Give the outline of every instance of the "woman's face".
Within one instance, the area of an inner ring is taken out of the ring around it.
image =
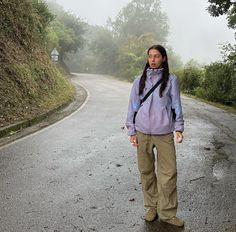
[[[155,49],[151,49],[149,52],[148,57],[148,62],[150,67],[153,68],[161,68],[162,64],[165,60],[165,56],[164,58],[159,51]]]

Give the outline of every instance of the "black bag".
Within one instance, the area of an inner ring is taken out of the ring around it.
[[[173,109],[172,107],[171,111],[172,111],[173,118],[175,121],[176,117],[175,109]]]

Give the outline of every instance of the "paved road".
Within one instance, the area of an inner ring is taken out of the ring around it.
[[[73,77],[73,83],[82,84],[90,93],[85,105],[79,110],[63,120],[38,132],[0,148],[0,232],[24,232],[28,231],[67,232],[77,231],[84,232],[96,231],[127,232],[170,232],[174,231],[203,232],[236,231],[236,159],[235,155],[236,147],[236,117],[219,109],[186,97],[182,98],[186,127],[184,144],[177,146],[179,208],[178,215],[186,220],[186,225],[185,229],[177,229],[161,223],[157,220],[152,223],[146,223],[142,217],[144,210],[142,206],[142,196],[137,167],[135,151],[128,142],[125,129],[123,129],[131,84],[103,76],[83,74],[79,74]]]

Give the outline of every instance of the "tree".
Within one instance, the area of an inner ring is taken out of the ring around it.
[[[160,2],[159,0],[133,0],[125,7],[121,10],[113,22],[110,18],[108,21],[108,26],[112,29],[113,33],[117,36],[122,40],[124,40],[130,36],[140,37],[141,35],[152,32],[155,36],[155,39],[161,43],[165,43],[168,33],[168,29],[167,18],[166,14],[161,11]]]
[[[80,48],[82,47],[85,41],[84,40],[83,36],[86,30],[86,28],[87,24],[84,22],[78,17],[72,14],[65,12],[62,14],[58,15],[57,20],[64,25],[71,38],[72,39],[70,44],[63,44],[63,41],[59,42],[59,45],[61,45],[61,51],[63,54],[67,52],[75,52]]]
[[[70,62],[66,62],[73,70],[85,72],[92,72],[116,75],[124,79],[131,80],[142,71],[143,67],[145,64],[147,56],[146,51],[151,45],[160,43],[165,44],[168,31],[167,16],[161,12],[160,4],[160,0],[134,0],[121,10],[114,21],[109,19],[106,27],[88,25],[88,29],[85,35],[86,44],[84,48],[74,55],[70,53],[69,58]],[[179,57],[175,54],[171,48],[166,45],[169,57],[169,63],[172,69],[178,69],[182,64]],[[53,34],[50,35],[53,41]]]
[[[180,77],[181,89],[185,92],[191,94],[195,94],[196,89],[200,86],[201,80],[203,75],[203,71],[194,60],[190,60],[185,66],[181,74],[181,75],[178,76]]]
[[[41,0],[33,0],[32,3],[33,9],[34,7],[34,11],[36,14],[36,16],[35,16],[38,20],[37,29],[43,40],[45,40],[45,39],[47,32],[46,33],[47,28],[51,21],[53,21],[53,20],[55,16],[50,12],[46,3]]]
[[[100,73],[108,74],[112,74],[116,71],[116,67],[118,52],[118,46],[116,40],[110,31],[103,27],[95,26],[97,27],[93,27],[96,32],[96,33],[91,41],[89,45],[90,50],[95,57],[96,59],[97,71]]]
[[[79,72],[99,73],[106,74],[110,74],[114,75],[117,71],[118,44],[117,43],[116,38],[114,38],[111,32],[106,27],[100,26],[88,25],[87,30],[84,36],[86,42],[83,48],[76,52],[75,54],[71,53],[68,56],[66,60],[67,65],[73,70]]]
[[[141,73],[142,70],[145,64],[147,57],[146,49],[152,44],[156,43],[154,34],[152,33],[147,33],[137,37],[135,36],[131,36],[120,46],[119,50],[118,63],[118,75],[124,79],[128,80],[133,81],[134,77]]]
[[[236,4],[235,0],[208,0],[208,1],[210,4],[208,8],[208,11],[212,16],[217,17],[225,14],[227,15],[228,23],[228,27],[234,29],[236,29]],[[236,64],[236,44],[232,45],[229,43],[222,46],[221,51],[223,58],[224,63],[234,65]],[[235,34],[235,39],[236,37],[236,32]]]
[[[205,67],[204,77],[201,86],[202,87],[197,90],[197,96],[199,96],[211,101],[224,103],[225,104],[230,104],[235,105],[236,103],[236,71],[233,65],[229,64],[217,63],[217,62],[209,65]]]
[[[79,17],[72,14],[64,11],[62,7],[54,2],[50,1],[49,0],[48,5],[50,9],[55,15],[55,19],[53,23],[51,23],[49,30],[48,28],[48,33],[49,33],[47,38],[49,39],[47,45],[48,50],[50,51],[53,47],[49,47],[56,44],[57,44],[60,55],[60,59],[63,60],[66,56],[69,53],[73,52],[75,53],[79,49],[83,47],[85,41],[84,38],[84,34],[86,30],[87,24],[80,19]]]
[[[226,63],[236,66],[236,44],[232,45],[229,42],[228,44],[224,44],[221,48],[221,52],[223,59],[224,63]]]
[[[59,39],[58,34],[52,26],[51,24],[47,29],[46,41],[45,43],[46,49],[48,53],[49,54],[50,54],[53,48],[59,48]]]
[[[227,16],[228,22],[228,26],[233,29],[235,29],[236,27],[236,2],[232,0],[208,0],[208,1],[210,4],[208,8],[208,12],[213,16],[216,17],[226,14]]]
[[[183,63],[179,55],[178,55],[173,51],[172,47],[167,46],[166,49],[167,49],[168,57],[168,61],[170,69],[170,72],[172,72],[180,69],[181,67],[182,69]]]

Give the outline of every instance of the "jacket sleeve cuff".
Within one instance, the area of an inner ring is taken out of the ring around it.
[[[184,126],[182,125],[175,125],[175,132],[183,132],[184,130]]]
[[[136,135],[136,130],[132,130],[128,131],[127,135],[129,136]]]

